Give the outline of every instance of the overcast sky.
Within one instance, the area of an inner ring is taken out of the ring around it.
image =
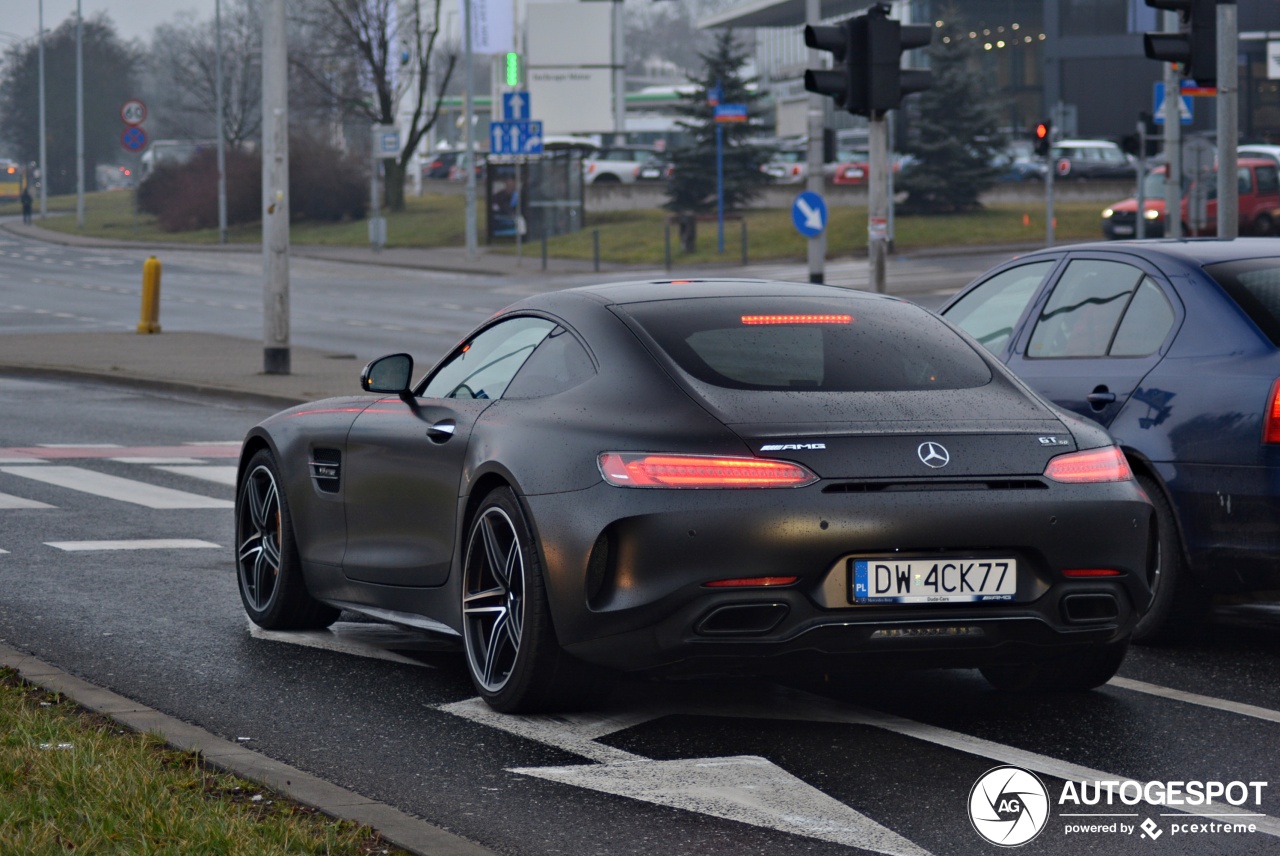
[[[202,18],[212,18],[216,0],[81,0],[82,14],[87,17],[103,12],[107,13],[122,38],[126,40],[137,39],[148,40],[157,24],[171,21],[181,12],[191,12]],[[15,36],[22,39],[37,37],[40,0],[0,0],[0,9],[4,9],[0,21],[0,45],[7,45]],[[45,28],[52,30],[75,13],[76,0],[43,0]]]

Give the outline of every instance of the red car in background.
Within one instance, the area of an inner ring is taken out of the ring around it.
[[[1238,160],[1238,220],[1241,234],[1271,235],[1276,233],[1276,210],[1280,208],[1280,168],[1270,159],[1248,157]],[[1195,183],[1184,183],[1181,213],[1184,236],[1216,236],[1217,216],[1217,180],[1216,171],[1205,176],[1205,198],[1203,222],[1196,230],[1191,205]],[[1163,237],[1165,233],[1164,166],[1151,170],[1144,180],[1144,236],[1150,238]],[[1136,234],[1137,200],[1133,196],[1112,205],[1102,211],[1102,230],[1105,237],[1111,239],[1133,238]]]

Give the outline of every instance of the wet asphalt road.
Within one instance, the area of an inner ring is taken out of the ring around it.
[[[1183,647],[1133,650],[1120,675],[1132,682],[1073,697],[1020,697],[995,693],[972,671],[834,678],[786,687],[761,683],[624,684],[607,707],[612,724],[555,718],[519,725],[477,709],[461,658],[448,642],[421,636],[382,639],[396,662],[251,635],[239,604],[232,573],[232,518],[226,509],[151,509],[41,482],[13,470],[45,464],[0,464],[0,493],[54,506],[0,511],[0,639],[94,682],[509,854],[636,853],[765,854],[874,852],[991,853],[997,849],[978,838],[966,812],[968,793],[985,770],[1015,761],[1038,770],[1054,805],[1045,830],[1024,853],[1268,853],[1280,846],[1272,833],[1174,834],[1172,823],[1206,822],[1148,805],[1116,806],[1098,823],[1159,823],[1157,840],[1120,832],[1066,835],[1070,806],[1056,805],[1069,765],[1137,781],[1266,781],[1253,822],[1280,828],[1280,690],[1276,685],[1280,612],[1268,604],[1220,605],[1211,623]],[[236,441],[267,409],[229,399],[166,395],[108,386],[0,377],[0,434],[4,445],[118,443],[120,453],[55,463],[206,497],[231,499],[231,487],[129,458],[138,447]],[[715,809],[681,788],[716,766],[784,805],[759,815]],[[217,548],[65,552],[49,542],[151,538],[200,539]],[[379,638],[380,626],[344,621],[338,629],[355,637]],[[642,781],[651,788],[639,797],[616,795]],[[1179,700],[1152,694],[1167,690],[1196,694]],[[204,467],[227,466],[228,458],[206,458]]]

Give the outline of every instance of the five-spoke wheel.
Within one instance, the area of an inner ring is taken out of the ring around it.
[[[464,568],[463,617],[467,657],[471,672],[479,688],[490,693],[499,693],[511,678],[521,649],[525,606],[525,559],[515,523],[504,509],[496,504],[488,507],[475,519],[468,544]]]
[[[307,590],[295,541],[287,501],[281,489],[282,480],[272,453],[264,449],[254,454],[245,470],[236,499],[237,582],[243,605],[251,620],[267,629],[310,629],[326,627],[336,620],[340,611],[314,599]]]

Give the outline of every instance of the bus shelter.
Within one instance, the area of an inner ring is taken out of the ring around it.
[[[579,230],[584,226],[584,199],[583,160],[591,147],[582,145],[547,143],[541,156],[489,156],[485,173],[485,194],[487,217],[487,242],[513,240],[518,236],[527,242]]]

